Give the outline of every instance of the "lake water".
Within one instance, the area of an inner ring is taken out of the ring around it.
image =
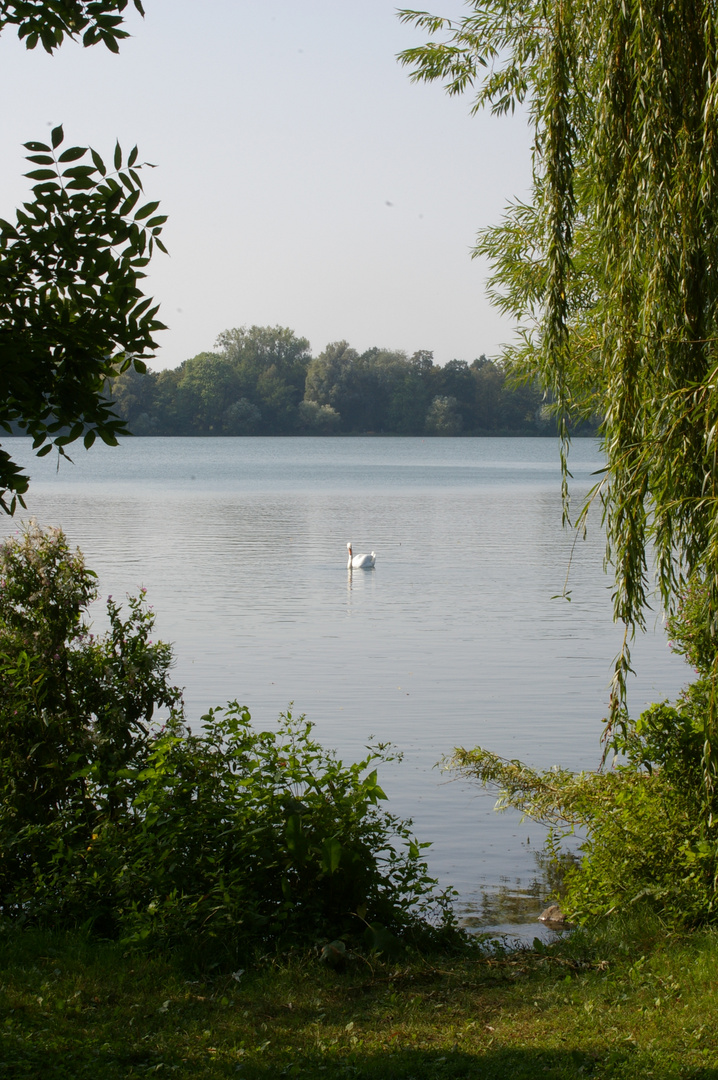
[[[119,448],[70,449],[75,463],[32,457],[28,439],[3,440],[33,476],[26,513],[43,525],[61,525],[99,576],[102,597],[135,593],[143,584],[157,613],[158,635],[176,645],[175,681],[185,689],[188,719],[235,697],[247,704],[257,724],[269,727],[290,702],[316,724],[316,736],[346,759],[360,757],[370,736],[394,742],[405,755],[381,774],[393,811],[413,818],[418,839],[433,841],[428,858],[433,873],[460,891],[459,911],[469,919],[499,925],[512,916],[536,919],[542,900],[535,855],[544,832],[513,814],[493,814],[493,798],[434,767],[453,747],[480,745],[539,767],[596,768],[613,660],[621,645],[621,629],[611,622],[611,581],[603,572],[604,543],[598,512],[573,552],[569,582],[571,601],[551,598],[562,593],[575,536],[561,527],[558,445],[551,439],[436,439],[359,438],[126,439]],[[648,702],[674,696],[691,672],[669,652],[661,622],[633,646],[636,674],[628,699],[634,713]],[[572,446],[575,505],[594,482],[602,460],[595,440],[581,439]],[[377,551],[376,569],[347,573],[345,544],[351,539],[355,552]],[[18,522],[2,519],[0,533],[14,533]],[[102,626],[102,601],[94,616]]]

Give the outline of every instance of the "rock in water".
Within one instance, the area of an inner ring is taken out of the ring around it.
[[[573,925],[567,921],[566,917],[557,904],[552,904],[544,910],[538,919],[551,929],[556,930],[562,930],[570,928]]]

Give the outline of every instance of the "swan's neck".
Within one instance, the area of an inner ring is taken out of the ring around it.
[[[351,546],[348,546],[348,559],[347,568],[351,569],[352,567],[352,550]]]

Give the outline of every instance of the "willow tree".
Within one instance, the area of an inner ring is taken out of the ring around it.
[[[652,589],[651,551],[663,604],[671,611],[690,578],[705,583],[709,631],[718,657],[718,155],[718,4],[713,0],[528,0],[468,0],[469,13],[458,22],[406,10],[399,17],[428,31],[435,40],[400,54],[415,80],[441,80],[449,94],[473,93],[473,111],[486,106],[499,115],[521,104],[527,109],[534,136],[532,199],[509,206],[502,223],[480,233],[476,250],[492,261],[491,294],[500,307],[517,318],[519,336],[504,358],[515,374],[540,379],[559,416],[565,477],[570,425],[577,416],[599,412],[607,466],[599,487],[608,539],[608,557],[616,571],[615,614],[627,630],[614,677],[612,699],[614,719],[625,693],[630,638],[644,623]]]

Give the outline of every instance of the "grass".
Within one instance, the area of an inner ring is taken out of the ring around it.
[[[0,937],[0,1076],[19,1080],[115,1080],[158,1075],[178,1078],[277,1077],[359,1078],[393,1080],[461,1078],[555,1080],[583,1077],[718,1080],[718,934],[704,931],[682,937],[653,935],[645,925],[627,945],[623,936],[581,937],[543,951],[422,957],[416,954],[386,965],[375,958],[352,958],[343,973],[320,964],[317,951],[259,958],[242,973],[225,971],[201,975],[182,966],[176,957],[138,952],[75,935],[12,932]]]

